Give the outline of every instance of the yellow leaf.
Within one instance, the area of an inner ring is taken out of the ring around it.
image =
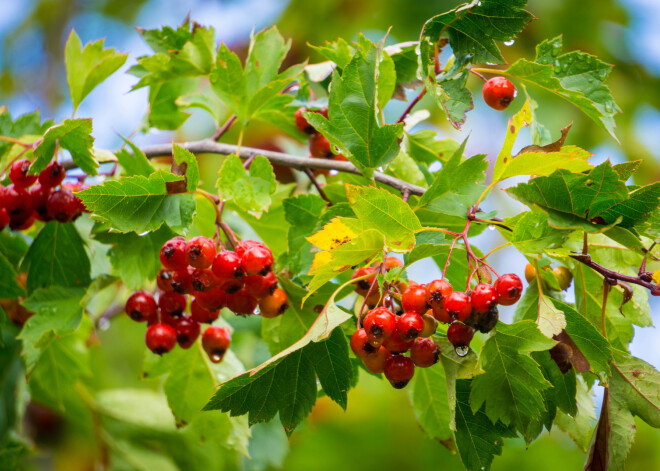
[[[353,239],[357,234],[339,218],[335,218],[325,225],[321,231],[307,238],[308,241],[319,248],[325,251],[331,250]]]

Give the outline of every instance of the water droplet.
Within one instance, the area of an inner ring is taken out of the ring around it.
[[[103,317],[101,317],[98,322],[98,326],[101,331],[106,331],[108,330],[110,326],[110,322],[107,318]]]
[[[468,346],[462,345],[460,345],[455,347],[455,352],[457,356],[461,357],[465,357],[469,353],[470,349]]]
[[[488,229],[491,231],[494,231],[495,230],[495,226],[491,225],[488,225]]]
[[[515,41],[513,39],[508,41],[503,42],[504,45],[507,46],[511,46],[513,45]]]

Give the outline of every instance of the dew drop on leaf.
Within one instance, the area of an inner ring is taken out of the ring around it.
[[[460,357],[464,357],[469,353],[470,349],[469,347],[464,345],[460,345],[460,346],[455,347],[455,351],[456,355]]]

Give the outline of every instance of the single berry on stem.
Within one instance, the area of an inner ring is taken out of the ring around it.
[[[393,355],[385,360],[384,371],[385,376],[390,382],[395,389],[403,389],[413,377],[415,366],[412,359],[403,355]]]
[[[148,327],[145,338],[147,347],[155,354],[161,355],[172,350],[176,344],[177,336],[175,329],[169,325],[162,323],[157,323]]]
[[[490,79],[484,84],[482,92],[484,101],[492,108],[500,111],[506,109],[517,95],[517,91],[513,84],[505,77],[495,77]]]

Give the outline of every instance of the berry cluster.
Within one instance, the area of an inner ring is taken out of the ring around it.
[[[380,294],[375,280],[380,266],[358,268],[352,277],[362,279],[355,281],[356,292],[365,298],[365,302],[371,309],[362,320],[361,327],[353,335],[350,342],[353,352],[361,359],[368,370],[376,374],[383,373],[395,388],[404,388],[413,376],[415,367],[430,367],[439,360],[439,346],[430,338],[436,331],[439,322],[448,324],[447,337],[454,347],[458,356],[468,355],[470,343],[476,330],[486,333],[493,329],[499,320],[497,305],[512,305],[520,299],[523,287],[520,278],[514,274],[506,274],[498,278],[494,284],[478,283],[470,293],[455,291],[447,279],[435,280],[423,286],[411,280],[407,285],[400,281],[395,288],[401,295],[390,293],[391,310],[384,306],[386,297]],[[393,257],[387,257],[385,271],[402,264]],[[394,309],[393,299],[399,300],[400,310]],[[410,357],[403,355],[410,350]]]
[[[272,271],[273,258],[272,253],[264,244],[250,240],[238,242],[234,251],[222,250],[216,253],[216,243],[211,239],[199,236],[186,241],[183,237],[176,237],[166,242],[161,248],[160,259],[163,266],[157,276],[157,285],[160,291],[157,302],[152,294],[141,290],[133,293],[126,302],[126,313],[137,322],[147,322],[146,344],[154,353],[161,354],[171,351],[177,343],[183,348],[189,348],[201,334],[200,324],[206,323],[211,324],[218,318],[220,309],[226,307],[238,315],[254,314],[258,305],[262,317],[271,318],[282,314],[287,308],[287,295],[278,285],[277,279]],[[229,331],[221,327],[209,326],[202,335],[202,345],[212,361],[220,362],[230,343]],[[185,314],[188,303],[186,295],[194,297],[189,307],[190,314]]]
[[[301,106],[295,113],[295,119],[298,129],[306,134],[310,135],[309,144],[310,156],[313,158],[323,158],[338,161],[347,161],[348,159],[341,154],[333,154],[330,142],[313,128],[302,114],[307,111],[316,112],[328,118],[328,109],[326,108],[319,110],[309,110]],[[316,169],[314,174],[322,174],[327,175],[330,170],[322,169]]]
[[[65,223],[76,219],[86,208],[72,190],[77,190],[75,186],[65,186],[59,189],[54,189],[61,185],[66,175],[64,167],[56,161],[52,161],[39,175],[28,175],[30,164],[29,159],[19,159],[12,164],[9,171],[9,177],[12,183],[6,187],[0,185],[0,231],[8,225],[13,230],[25,230],[32,226],[35,220],[47,222],[53,220]]]

